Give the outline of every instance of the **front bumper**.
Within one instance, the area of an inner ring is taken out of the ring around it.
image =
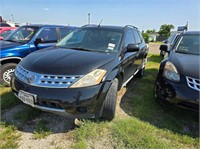
[[[92,118],[100,116],[100,112],[106,95],[109,88],[111,84],[111,82],[107,82],[101,83],[98,85],[90,87],[78,88],[52,88],[42,87],[32,86],[20,81],[14,74],[11,81],[11,86],[12,90],[17,97],[20,90],[33,94],[37,96],[35,101],[33,107],[39,109],[43,111],[49,112],[63,116],[74,118]]]
[[[163,77],[157,78],[156,84],[159,88],[160,90],[160,94],[163,98],[162,99],[169,101],[169,102],[174,104],[177,106],[199,112],[199,101],[200,95],[199,91],[193,89],[188,86],[186,80],[184,76],[182,76],[181,79],[181,81],[177,83],[169,80]]]

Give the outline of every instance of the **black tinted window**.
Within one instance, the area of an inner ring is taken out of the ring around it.
[[[59,28],[60,30],[61,40],[63,38],[72,31],[72,29],[66,28]]]
[[[43,42],[57,42],[58,38],[57,36],[56,29],[54,28],[46,28],[42,29],[42,30],[39,34],[37,38],[41,38]]]
[[[141,43],[141,39],[137,31],[133,31],[133,32],[135,39],[135,40],[137,44],[140,43]]]
[[[133,33],[130,29],[126,34],[125,36],[125,40],[124,43],[125,41],[124,46],[127,47],[128,45],[129,44],[135,44],[134,35],[133,37]]]
[[[0,23],[0,27],[11,27],[9,24],[5,23]]]

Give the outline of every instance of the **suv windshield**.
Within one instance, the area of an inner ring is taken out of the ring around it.
[[[200,34],[193,34],[189,35],[183,35],[179,40],[177,43],[176,47],[176,51],[174,52],[189,54],[194,54],[198,55],[200,54],[199,45],[200,47],[199,43],[200,39]]]
[[[38,28],[39,27],[35,27],[25,26],[23,27],[21,27],[12,33],[7,37],[4,39],[7,41],[16,42],[23,43],[27,43],[32,39],[33,35],[37,32]]]
[[[100,52],[115,52],[117,49],[120,43],[122,36],[122,31],[118,30],[107,29],[101,28],[84,28],[73,31],[69,34],[62,40],[58,43],[57,42],[57,46],[62,47],[79,50],[97,51]]]

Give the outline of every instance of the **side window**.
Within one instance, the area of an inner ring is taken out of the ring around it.
[[[61,37],[61,40],[63,38],[72,31],[72,29],[66,28],[59,28]]]
[[[136,32],[138,33],[142,43],[143,41],[144,43],[144,39],[141,33],[140,32]]]
[[[58,38],[57,36],[56,29],[54,28],[46,28],[42,29],[42,30],[39,34],[37,38],[41,38],[45,44],[46,43],[57,42]]]
[[[125,36],[124,45],[126,48],[128,45],[129,44],[135,44],[134,35],[133,37],[133,33],[130,29],[129,32],[128,30]]]
[[[141,43],[141,39],[137,31],[133,31],[134,36],[135,38],[136,44]]]

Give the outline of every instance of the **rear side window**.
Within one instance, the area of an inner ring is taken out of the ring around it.
[[[37,38],[41,38],[44,43],[46,43],[57,42],[58,38],[57,36],[56,29],[54,28],[46,28],[42,29],[42,30],[39,34]]]
[[[73,31],[72,29],[68,28],[58,28],[60,29],[60,33],[61,39],[63,38],[68,34]]]

